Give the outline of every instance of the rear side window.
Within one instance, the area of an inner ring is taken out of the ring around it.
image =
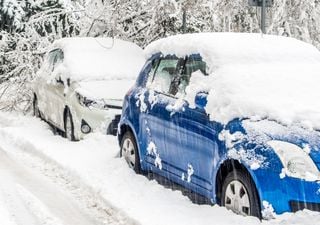
[[[192,55],[188,57],[184,58],[178,58],[174,56],[168,56],[161,59],[157,59],[152,62],[152,67],[149,73],[147,84],[147,87],[157,91],[165,94],[169,94],[175,96],[180,96],[185,94],[185,89],[189,84],[192,73],[199,71],[206,76],[206,64],[199,55]]]
[[[185,94],[185,90],[186,88],[189,84],[192,73],[197,72],[195,71],[200,71],[203,75],[207,75],[206,68],[207,66],[205,62],[199,57],[194,57],[190,56],[192,57],[188,57],[185,64],[179,79],[178,86],[178,90],[177,92],[181,94]]]
[[[149,76],[151,80],[149,80],[149,84],[148,86],[153,89],[160,92],[169,94],[171,84],[175,77],[178,73],[179,67],[178,68],[179,63],[179,59],[177,58],[165,58],[160,60],[150,72]]]

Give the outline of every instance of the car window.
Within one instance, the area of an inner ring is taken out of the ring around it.
[[[172,82],[174,78],[178,72],[179,66],[179,59],[177,58],[162,58],[158,64],[155,64],[154,68],[150,70],[149,77],[153,78],[152,79],[150,83],[149,81],[149,87],[157,91],[168,94],[170,93],[170,87]]]
[[[152,84],[154,78],[155,72],[159,64],[160,60],[159,57],[158,59],[154,59],[151,63],[151,68],[148,74],[147,84],[146,86],[150,87]]]
[[[56,55],[54,61],[53,60],[53,64],[54,70],[57,66],[58,65],[63,62],[64,56],[63,51],[61,49],[57,49],[56,51]]]
[[[51,51],[50,53],[49,51],[48,58],[48,64],[49,68],[48,68],[51,72],[53,69],[53,63],[55,59],[56,55],[56,52],[55,51]]]
[[[197,72],[195,71],[200,71],[202,74],[207,75],[206,70],[206,64],[202,59],[201,57],[194,57],[190,56],[192,57],[188,57],[185,64],[182,72],[180,76],[178,84],[178,88],[177,93],[181,94],[185,94],[185,90],[186,88],[189,84],[192,73]]]
[[[63,62],[64,56],[63,51],[60,49],[56,49],[49,52],[48,60],[49,62],[49,68],[51,71],[55,71],[54,70],[57,66],[59,64]]]
[[[185,94],[185,89],[189,84],[192,73],[199,71],[205,75],[207,75],[206,70],[206,64],[199,55],[191,55],[185,59],[179,58],[172,56],[168,56],[161,59],[157,59],[152,62],[152,67],[149,73],[147,84],[148,87],[160,92],[171,95],[176,96],[180,96]]]

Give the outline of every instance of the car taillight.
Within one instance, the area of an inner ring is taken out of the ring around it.
[[[127,96],[131,95],[132,91],[133,93],[134,87],[133,85],[127,92],[126,95]]]

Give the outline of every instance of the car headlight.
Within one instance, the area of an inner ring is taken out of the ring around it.
[[[78,93],[76,93],[77,101],[78,99],[79,104],[86,107],[91,108],[91,107],[99,109],[104,109],[104,110],[108,109],[107,105],[105,104],[103,100],[95,100],[85,97]]]
[[[274,150],[280,159],[282,163],[284,168],[283,172],[288,176],[307,180],[312,181],[319,180],[320,176],[318,168],[310,157],[303,149],[296,145],[288,142],[274,140],[267,142]]]

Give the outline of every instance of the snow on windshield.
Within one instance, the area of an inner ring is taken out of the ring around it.
[[[179,57],[200,53],[209,68],[209,76],[201,76],[197,74],[191,77],[190,83],[186,90],[186,98],[193,107],[195,93],[202,90],[209,91],[208,102],[206,109],[212,120],[225,123],[235,118],[267,118],[279,121],[284,124],[294,124],[298,123],[304,127],[320,129],[320,90],[318,86],[320,82],[320,52],[311,45],[292,38],[274,36],[270,35],[230,33],[197,34],[179,35],[157,41],[149,45],[144,52],[148,56],[161,51],[164,55],[173,53]]]
[[[79,82],[80,86],[80,87],[76,88],[76,92],[90,99],[105,99],[122,100],[124,97],[126,93],[134,84],[135,80],[131,79],[127,79],[123,80],[105,80],[91,81]]]
[[[108,38],[65,38],[57,41],[53,44],[52,49],[60,48],[63,49],[64,57],[63,63],[58,66],[56,76],[63,76],[61,77],[64,81],[69,78],[72,80],[95,80],[128,79],[135,79],[138,75],[145,61],[142,49],[133,43],[116,39]]]

